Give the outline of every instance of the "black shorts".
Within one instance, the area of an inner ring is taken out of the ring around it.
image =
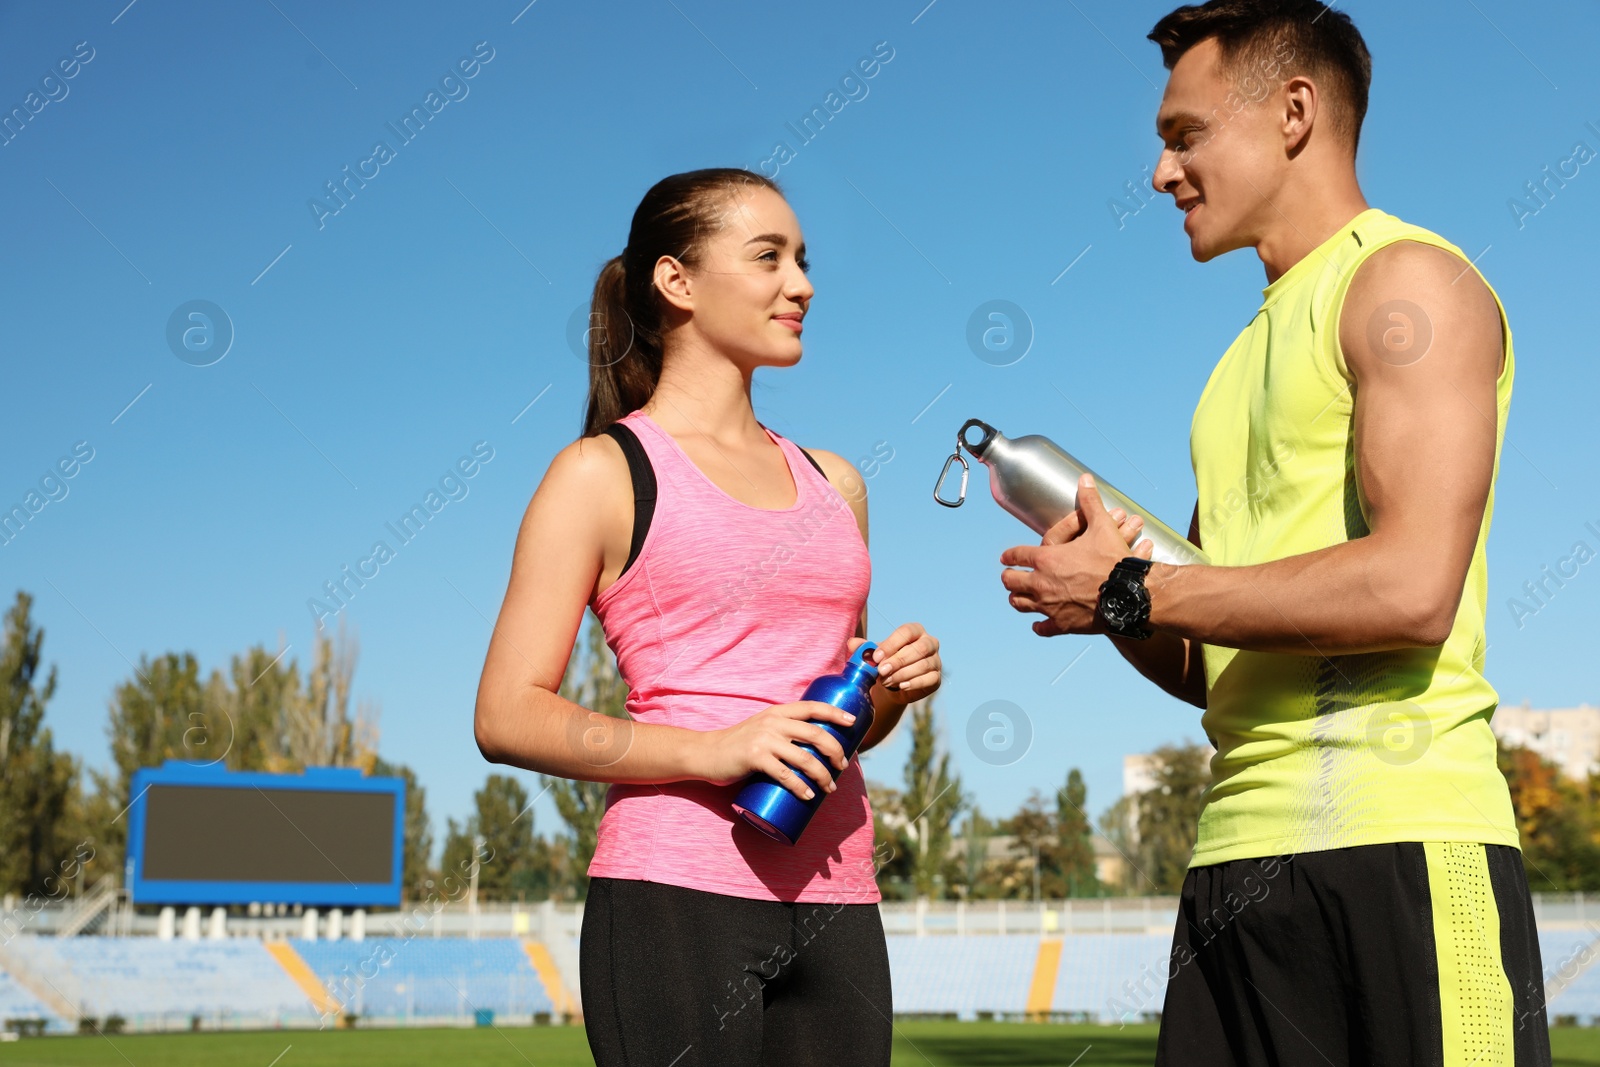
[[[1156,1060],[1167,1067],[1378,1065],[1400,1067],[1547,1067],[1551,1064],[1537,933],[1520,852],[1507,846],[1446,842],[1407,842],[1352,847],[1276,858],[1240,860],[1190,869],[1183,884]]]
[[[640,880],[592,877],[581,922],[580,982],[587,1035],[597,1067],[765,1067],[769,1065],[890,1067],[893,1016],[887,949],[877,904],[792,903],[743,898]]]

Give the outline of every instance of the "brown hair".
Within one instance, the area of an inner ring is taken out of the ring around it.
[[[1222,68],[1231,77],[1244,77],[1269,64],[1274,55],[1289,49],[1289,71],[1303,71],[1317,77],[1338,105],[1330,109],[1333,129],[1347,138],[1354,153],[1367,107],[1371,76],[1371,58],[1365,43],[1349,16],[1315,0],[1211,0],[1205,4],[1181,6],[1157,22],[1148,37],[1161,48],[1165,68],[1171,70],[1184,53],[1206,39],[1217,38]]]
[[[721,229],[728,205],[741,191],[767,188],[782,194],[776,183],[763,175],[737,168],[709,168],[672,175],[652,185],[634,212],[625,251],[609,260],[598,273],[591,304],[588,335],[590,382],[583,436],[591,436],[650,400],[662,371],[661,300],[653,281],[654,266],[661,256],[672,256],[691,269],[697,266],[704,241]]]

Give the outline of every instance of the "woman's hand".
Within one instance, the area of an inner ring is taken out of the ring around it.
[[[829,731],[805,720],[825,720],[847,728],[854,722],[854,715],[840,708],[813,700],[771,706],[730,728],[704,732],[703,755],[700,778],[717,785],[729,785],[753,773],[762,771],[805,801],[814,794],[793,770],[799,770],[827,793],[835,791],[834,775],[828,766],[794,742],[808,742],[841,772],[847,764],[841,744]]]
[[[932,695],[940,686],[943,677],[938,639],[927,633],[921,624],[913,622],[901,625],[879,644],[874,658],[879,672],[878,684],[892,703],[909,704]],[[864,641],[853,638],[848,646],[852,654]]]

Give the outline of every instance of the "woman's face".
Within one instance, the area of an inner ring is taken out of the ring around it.
[[[702,247],[699,264],[679,280],[688,299],[672,301],[690,312],[689,328],[714,349],[729,356],[743,368],[792,365],[802,357],[801,324],[814,291],[806,275],[805,247],[797,218],[783,197],[769,188],[760,186],[730,194],[722,210],[722,224]]]

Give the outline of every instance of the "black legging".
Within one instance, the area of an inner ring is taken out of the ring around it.
[[[598,877],[591,880],[581,923],[580,982],[588,1040],[598,1067],[823,1067],[889,1067],[893,1013],[886,944],[877,905],[792,903],[743,898],[645,881]]]

